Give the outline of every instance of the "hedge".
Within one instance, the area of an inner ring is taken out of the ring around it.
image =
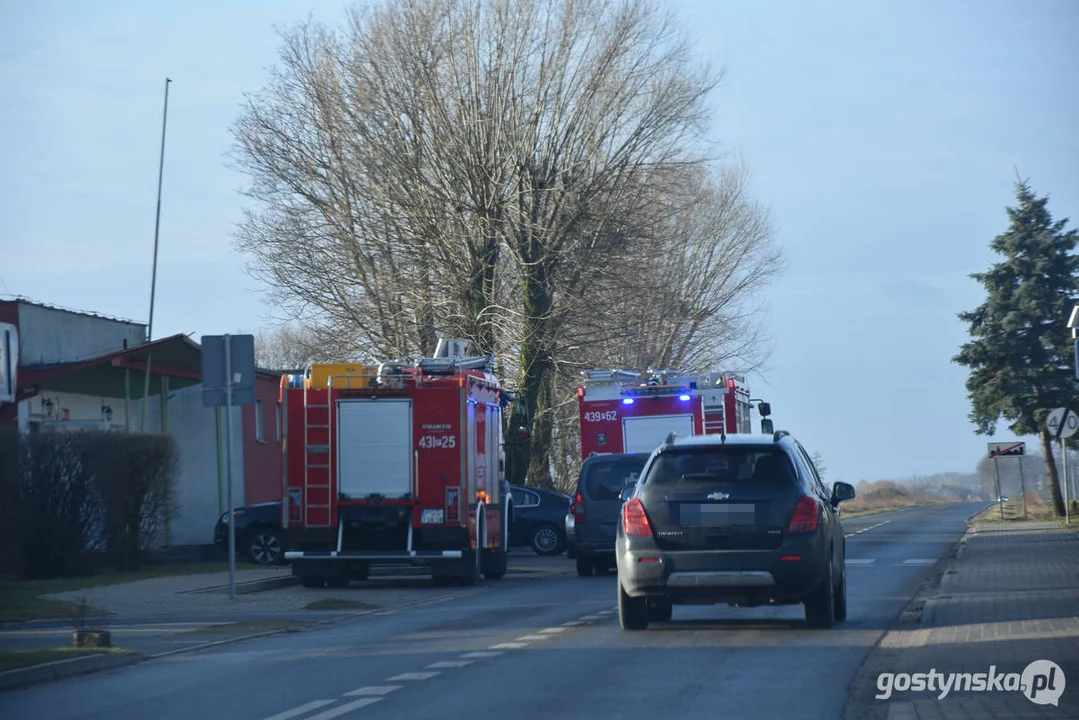
[[[8,535],[14,544],[15,569],[22,578],[40,579],[90,573],[103,567],[117,571],[138,570],[144,550],[156,544],[169,514],[177,511],[174,497],[179,457],[174,439],[170,435],[93,430],[79,430],[26,434],[0,429],[0,500],[4,507],[2,521],[13,523],[14,531]]]

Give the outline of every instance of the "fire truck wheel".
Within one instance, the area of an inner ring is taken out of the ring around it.
[[[482,556],[483,576],[489,580],[502,580],[507,573],[508,569],[508,554],[502,549],[496,550],[484,550]]]
[[[464,553],[462,573],[459,577],[459,584],[466,586],[471,586],[478,585],[482,578],[482,553],[477,550]]]
[[[565,539],[563,535],[556,526],[552,524],[545,523],[536,527],[533,532],[530,540],[530,544],[533,550],[537,555],[544,556],[552,556],[559,555],[565,550]]]

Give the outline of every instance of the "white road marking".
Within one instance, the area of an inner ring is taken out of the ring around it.
[[[354,710],[374,704],[384,699],[379,697],[377,698],[365,698],[348,703],[307,718],[306,720],[329,720],[351,712]]]
[[[920,558],[914,558],[912,559],[908,559],[903,562],[902,565],[934,565],[937,561],[936,559]]]
[[[488,658],[497,656],[504,653],[501,651],[476,651],[461,655],[460,658]]]
[[[437,669],[458,668],[467,666],[475,662],[471,660],[457,660],[455,661],[441,661],[428,665],[426,669]]]
[[[494,650],[517,649],[527,648],[527,643],[510,642],[508,643],[502,643],[494,645],[489,647],[489,649]]]
[[[579,621],[572,621],[561,624],[564,627],[573,627],[582,625],[583,623]]]
[[[856,565],[865,566],[872,565],[875,561],[875,559],[866,559],[862,558],[858,559],[849,558],[844,561],[848,565]]]
[[[551,635],[527,635],[516,638],[516,641],[523,642],[527,642],[550,639]]]
[[[403,673],[388,679],[387,682],[408,681],[416,681],[429,679],[440,674],[439,672],[411,672],[409,673]]]
[[[287,720],[307,713],[311,711],[334,703],[337,700],[316,700],[265,719],[266,720]]]
[[[587,622],[596,621],[602,619],[602,616],[596,615],[585,616],[580,618],[581,621]]]
[[[384,696],[393,691],[400,689],[403,686],[397,685],[388,685],[386,686],[368,686],[346,693],[345,696]]]
[[[845,534],[845,537],[849,537],[866,532],[891,522],[891,520],[886,520],[871,526],[862,529],[854,532]]]
[[[565,632],[567,631],[567,628],[561,627],[557,627],[551,628],[544,629],[539,632],[542,634],[553,634]]]

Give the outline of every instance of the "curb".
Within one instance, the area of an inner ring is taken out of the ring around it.
[[[143,661],[145,657],[136,653],[127,654],[101,653],[51,662],[7,671],[0,673],[0,692],[28,687],[33,685],[56,681],[133,664]]]
[[[248,594],[297,585],[301,580],[295,576],[289,575],[287,576],[250,581],[236,584],[235,591],[237,595]],[[228,584],[183,591],[177,594],[201,594],[228,593]]]

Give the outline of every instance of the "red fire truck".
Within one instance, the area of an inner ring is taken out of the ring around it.
[[[492,357],[466,356],[468,340],[440,340],[434,357],[412,363],[389,361],[376,365],[318,364],[309,366],[303,375],[283,375],[281,382],[283,477],[282,523],[287,536],[286,558],[305,587],[345,586],[353,579],[366,579],[373,564],[429,566],[436,583],[476,584],[483,577],[500,580],[507,571],[508,530],[512,515],[510,492],[503,478],[502,389],[491,371]]]
[[[593,454],[610,453],[650,452],[672,432],[682,436],[705,434],[751,433],[750,394],[743,376],[724,372],[696,375],[681,371],[649,371],[647,380],[642,382],[640,373],[630,370],[588,370],[583,372],[584,380],[578,391],[582,457],[586,459]]]

